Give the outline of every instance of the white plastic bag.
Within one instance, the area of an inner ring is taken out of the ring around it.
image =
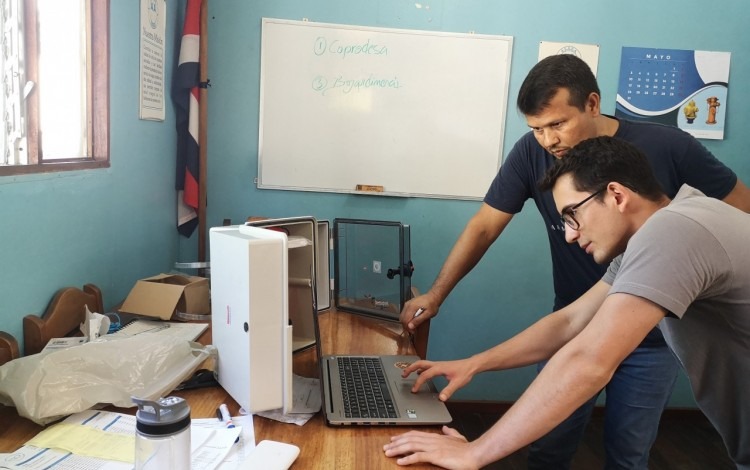
[[[18,414],[44,426],[65,416],[98,406],[110,404],[120,407],[133,407],[131,396],[154,400],[165,395],[190,376],[208,358],[216,355],[216,348],[180,339],[146,333],[121,339],[90,342],[67,349],[49,351],[16,359],[0,366],[0,404],[17,407]]]

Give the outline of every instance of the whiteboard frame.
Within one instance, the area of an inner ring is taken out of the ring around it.
[[[403,29],[314,22],[272,18],[262,18],[262,27],[267,23],[272,23],[306,27],[320,27],[335,30],[382,33],[392,33],[412,35],[422,35],[444,37],[455,37],[467,39],[487,39],[504,42],[507,49],[507,57],[503,71],[504,77],[504,85],[500,93],[501,103],[500,103],[501,114],[498,125],[499,139],[493,173],[489,181],[497,174],[502,163],[505,132],[508,110],[508,95],[513,47],[513,36],[437,31]],[[261,51],[259,105],[258,164],[258,172],[254,182],[258,189],[270,189],[296,191],[323,192],[333,193],[399,197],[414,197],[465,200],[483,200],[483,196],[457,195],[425,192],[397,191],[390,191],[386,188],[383,192],[369,191],[359,191],[354,188],[306,186],[265,183],[263,178],[264,158],[264,116],[265,102],[264,83],[266,79],[264,72],[264,54],[266,50],[266,41],[262,39]],[[377,182],[361,181],[363,185],[377,184]],[[489,185],[482,189],[488,189]]]

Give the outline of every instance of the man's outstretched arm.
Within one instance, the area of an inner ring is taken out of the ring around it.
[[[484,202],[479,210],[469,221],[453,247],[429,291],[407,302],[401,312],[400,320],[404,327],[413,332],[420,323],[435,316],[444,300],[463,277],[472,270],[493,243],[503,231],[514,215],[493,208]],[[419,308],[425,309],[417,319],[413,317]]]
[[[536,379],[521,397],[490,430],[473,442],[462,442],[454,437],[429,433],[413,432],[394,437],[385,448],[387,456],[407,455],[397,460],[400,465],[422,462],[428,462],[448,468],[477,468],[507,456],[544,435],[565,419],[582,404],[606,385],[617,367],[637,346],[665,315],[665,311],[657,305],[640,297],[619,293],[608,296],[596,314],[583,331],[555,354]]]

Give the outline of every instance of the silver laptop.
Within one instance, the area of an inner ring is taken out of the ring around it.
[[[425,383],[417,393],[412,393],[411,389],[416,379],[413,375],[406,379],[401,377],[402,368],[420,358],[416,356],[357,356],[330,355],[322,357],[320,363],[326,421],[330,425],[435,425],[449,423],[452,419],[444,403],[438,399],[438,394],[432,383]]]
[[[420,359],[415,355],[374,355],[370,356],[350,355],[322,355],[321,341],[317,313],[313,311],[317,353],[319,366],[323,401],[322,405],[327,424],[334,426],[343,425],[436,425],[450,423],[452,419],[444,403],[439,400],[437,390],[430,381],[424,384],[417,393],[412,393],[411,389],[417,377],[413,374],[404,380],[401,375],[403,369],[409,364]]]

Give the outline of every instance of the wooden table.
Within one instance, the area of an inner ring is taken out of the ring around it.
[[[410,428],[393,426],[329,427],[320,412],[303,426],[282,423],[256,416],[254,420],[256,442],[266,439],[290,443],[299,447],[301,451],[292,468],[304,470],[313,469],[364,469],[399,468],[393,459],[385,457],[381,448],[394,435],[404,432]],[[319,314],[319,321],[324,354],[414,354],[414,348],[407,335],[403,335],[400,324],[365,317],[350,313],[332,310]],[[13,452],[43,429],[29,420],[19,417],[14,408],[0,406],[0,453]],[[176,392],[169,394],[184,397],[190,404],[192,418],[214,417],[219,404],[226,403],[233,417],[238,414],[239,406],[220,386]],[[318,376],[317,357],[314,347],[294,354],[294,372],[300,376],[314,377]],[[134,414],[135,408],[123,409],[109,406],[110,411]],[[205,344],[210,344],[210,329],[199,340]],[[407,467],[411,469],[436,468],[429,465]],[[419,429],[440,432],[437,426]]]

